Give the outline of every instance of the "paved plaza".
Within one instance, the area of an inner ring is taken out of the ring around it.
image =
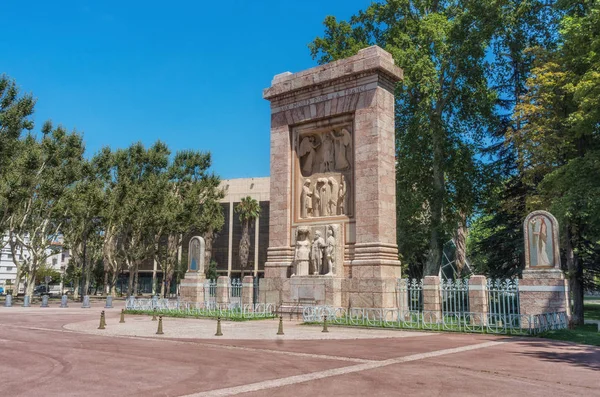
[[[74,302],[68,309],[59,309],[55,303],[51,308],[0,307],[0,360],[1,386],[4,396],[99,396],[120,395],[167,396],[225,396],[241,394],[251,396],[367,395],[372,396],[395,395],[521,395],[536,396],[559,395],[600,395],[600,348],[533,338],[514,338],[485,335],[355,329],[331,327],[329,333],[322,333],[319,327],[302,325],[288,319],[284,323],[285,336],[276,336],[278,321],[223,322],[223,337],[215,337],[216,320],[164,318],[164,336],[155,335],[157,323],[145,316],[126,316],[126,324],[119,324],[120,303],[108,310],[106,330],[97,330],[101,303],[94,303],[91,309],[82,309]]]

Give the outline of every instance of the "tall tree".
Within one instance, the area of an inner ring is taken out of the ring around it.
[[[520,131],[509,131],[509,136],[518,148],[518,163],[525,174],[528,182],[537,188],[535,193],[527,198],[530,209],[547,208],[557,216],[562,227],[563,245],[574,304],[572,323],[583,324],[584,258],[595,257],[600,258],[597,245],[599,239],[600,204],[597,194],[600,190],[600,182],[590,175],[597,175],[600,171],[600,99],[600,2],[593,0],[582,2],[566,1],[559,3],[560,11],[565,15],[560,24],[560,41],[556,50],[537,49],[536,67],[527,82],[529,89],[515,110],[516,117],[520,120],[522,127]]]
[[[235,209],[239,215],[239,219],[242,224],[242,234],[239,249],[239,257],[242,274],[241,274],[243,278],[245,268],[247,267],[248,263],[250,247],[250,236],[249,229],[254,220],[257,219],[260,213],[260,206],[258,201],[249,196],[246,197],[241,199]]]
[[[323,63],[353,55],[361,48],[373,44],[381,46],[392,54],[397,65],[404,69],[405,80],[399,84],[396,95],[396,126],[398,169],[398,243],[403,260],[421,260],[425,254],[414,252],[411,247],[427,245],[428,249],[424,270],[425,275],[436,275],[441,265],[443,244],[453,233],[462,212],[469,216],[477,199],[477,190],[480,166],[476,157],[477,147],[495,121],[494,106],[496,98],[488,83],[486,52],[500,21],[500,10],[496,2],[475,0],[447,1],[389,0],[381,3],[375,3],[351,18],[349,22],[337,22],[332,16],[325,19],[325,36],[315,39],[310,48],[313,56]],[[417,239],[413,245],[403,245],[403,239]]]
[[[43,137],[38,141],[31,135],[20,141],[10,163],[12,174],[16,179],[12,184],[11,197],[13,210],[7,221],[7,229],[14,262],[18,271],[17,279],[26,274],[28,283],[26,294],[31,295],[35,284],[37,270],[54,252],[54,243],[58,238],[63,215],[59,212],[63,209],[69,187],[80,178],[84,148],[81,135],[74,132],[69,134],[61,127],[54,128],[48,121],[42,128]],[[23,262],[18,261],[18,253],[20,249],[28,252],[28,256],[23,255]]]
[[[12,192],[18,180],[14,169],[9,165],[14,159],[19,143],[19,139],[23,131],[31,131],[34,125],[30,116],[33,114],[35,102],[31,94],[22,95],[15,81],[5,75],[0,75],[0,234],[5,232],[7,226],[6,222],[13,208],[12,204],[15,198]],[[8,239],[1,239],[0,244],[0,250],[4,241],[8,244]]]

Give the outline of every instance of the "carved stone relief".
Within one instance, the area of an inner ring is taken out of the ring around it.
[[[324,275],[333,276],[343,273],[342,269],[343,261],[343,236],[341,236],[342,229],[340,224],[330,224],[332,225],[307,226],[301,226],[296,229],[295,255],[292,272],[292,276]]]
[[[296,144],[300,173],[296,177],[298,189],[297,200],[300,209],[299,214],[301,219],[315,218],[344,215],[352,216],[351,202],[349,201],[351,188],[353,156],[351,128],[349,124],[344,126],[317,132],[312,131],[296,134]]]

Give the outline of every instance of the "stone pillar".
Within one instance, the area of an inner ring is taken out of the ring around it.
[[[217,280],[216,291],[216,301],[217,305],[221,306],[221,305],[225,306],[229,304],[229,277],[225,276],[219,276]]]
[[[245,276],[242,281],[242,305],[251,305],[253,304],[254,294],[254,290],[253,277],[251,276]]]
[[[570,319],[571,312],[570,308],[568,283],[560,267],[559,236],[559,224],[553,215],[545,211],[534,211],[527,216],[524,222],[525,256],[525,267],[519,285],[520,314],[530,316],[539,314],[564,312]]]
[[[205,297],[205,283],[206,279],[205,272],[205,242],[203,238],[199,236],[195,236],[190,239],[188,251],[188,268],[184,278],[180,284],[180,296],[182,301],[198,303],[201,307],[204,303]]]
[[[561,270],[557,269],[539,270],[526,270],[523,271],[523,278],[519,282],[519,293],[520,315],[534,315],[546,313],[550,313],[565,312],[570,318],[571,312],[568,299],[569,295],[568,281]]]
[[[340,282],[314,281],[315,290],[326,290],[329,283],[339,290],[325,295],[341,302],[341,306],[393,308],[397,306],[395,289],[400,270],[396,240],[394,92],[397,82],[402,79],[402,70],[394,65],[393,56],[375,45],[361,50],[354,56],[294,74],[287,72],[274,76],[271,87],[264,90],[263,97],[271,102],[271,157],[269,245],[265,267],[265,278],[261,279],[260,296],[268,302],[289,301],[296,292],[301,296],[303,291],[292,291],[290,276],[294,259],[296,230],[301,226],[316,227],[339,227],[340,233],[334,236],[342,251],[337,257],[334,276]],[[347,194],[331,202],[338,206],[335,212],[313,201],[324,193],[324,200],[331,199],[328,192],[339,192],[343,185]],[[312,210],[308,212],[307,197],[312,197]],[[335,304],[327,298],[321,304]],[[315,237],[311,232],[310,241]]]
[[[469,302],[469,311],[472,313],[471,318],[472,325],[487,325],[488,321],[488,298],[486,286],[487,286],[487,280],[485,276],[475,275],[469,279],[469,290],[468,294]]]
[[[423,293],[423,313],[424,321],[431,323],[437,323],[442,321],[442,308],[440,288],[440,278],[437,276],[425,276],[423,280],[423,285],[422,289]]]

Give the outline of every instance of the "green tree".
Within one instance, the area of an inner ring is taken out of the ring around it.
[[[496,121],[494,110],[497,95],[488,85],[489,64],[486,58],[486,52],[500,22],[500,10],[497,3],[492,1],[452,1],[389,0],[381,3],[374,3],[351,18],[349,22],[337,22],[332,16],[325,19],[325,36],[316,39],[310,46],[312,55],[323,63],[353,55],[361,48],[374,44],[381,46],[393,55],[397,65],[404,69],[405,80],[399,84],[396,93],[396,108],[398,227],[398,242],[403,261],[424,263],[424,274],[436,275],[441,265],[443,243],[453,234],[461,215],[470,216],[478,198],[480,166],[476,156],[478,145]]]
[[[234,211],[239,214],[239,219],[242,224],[242,234],[239,249],[239,258],[242,271],[242,278],[244,275],[244,271],[248,264],[250,245],[250,234],[249,232],[250,226],[259,215],[260,213],[260,206],[258,201],[249,196],[248,196],[240,200]]]
[[[31,135],[18,142],[9,164],[11,171],[11,187],[9,199],[12,203],[12,211],[7,220],[7,229],[14,262],[17,268],[17,282],[23,275],[27,276],[28,284],[26,294],[31,295],[36,281],[37,271],[47,258],[56,253],[56,242],[60,235],[63,204],[66,198],[69,187],[80,178],[84,148],[81,135],[74,132],[69,134],[61,127],[54,128],[48,121],[42,128],[42,138],[38,141]],[[18,255],[24,251],[29,253],[20,260]]]
[[[560,23],[560,42],[555,50],[535,49],[538,54],[533,72],[527,83],[529,89],[515,109],[515,116],[522,124],[521,130],[509,130],[508,136],[518,149],[518,164],[525,175],[527,183],[536,187],[535,194],[530,195],[527,202],[529,209],[547,208],[557,216],[562,230],[562,241],[574,304],[572,322],[576,324],[583,324],[583,300],[586,258],[595,263],[600,256],[598,251],[600,210],[597,193],[600,189],[600,182],[592,176],[599,173],[600,127],[600,55],[600,1],[577,2],[566,1],[558,4],[564,16]]]
[[[4,233],[7,228],[7,220],[13,210],[16,199],[13,195],[13,190],[19,179],[10,165],[13,160],[19,144],[19,139],[24,131],[31,131],[34,126],[30,116],[33,114],[35,102],[31,94],[22,95],[14,80],[5,75],[0,75],[0,233]],[[0,238],[0,249],[2,249],[4,243],[9,241]]]

